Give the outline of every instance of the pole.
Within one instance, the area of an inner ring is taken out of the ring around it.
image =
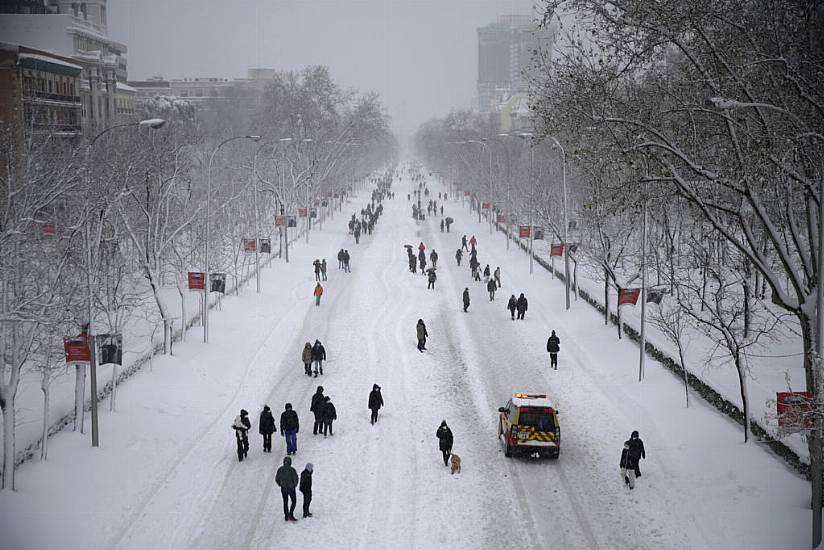
[[[208,300],[210,288],[209,259],[210,220],[211,216],[210,206],[211,202],[211,182],[212,162],[215,155],[222,144],[222,142],[212,153],[209,160],[207,172],[206,220],[205,233],[205,240],[204,275],[205,279],[204,284],[202,313],[203,335],[203,342],[208,344]]]
[[[819,245],[818,258],[817,313],[816,317],[817,327],[817,352],[814,381],[814,390],[816,413],[813,417],[815,442],[813,454],[810,458],[812,483],[812,511],[813,515],[812,538],[812,545],[814,549],[820,545],[822,537],[822,441],[824,434],[822,428],[822,386],[821,381],[824,364],[824,284],[822,280],[824,276],[824,175],[819,182]]]
[[[530,204],[529,213],[529,234],[530,238],[529,245],[529,263],[530,275],[533,275],[533,248],[534,238],[533,215],[534,184],[535,177],[534,164],[534,145],[530,145],[531,159],[530,191],[530,196],[529,200]]]
[[[256,177],[253,173],[253,186],[254,218],[255,240],[256,289],[256,293],[260,294],[260,275],[259,252],[259,247],[260,241],[259,237],[258,214],[257,182],[255,178]]]
[[[86,237],[87,245],[87,291],[88,324],[87,335],[89,344],[90,358],[90,364],[91,413],[92,435],[92,447],[99,447],[98,414],[97,391],[96,362],[96,345],[93,327],[93,309],[92,286],[92,248],[91,243],[92,235],[91,226],[87,223],[87,233]]]
[[[494,186],[493,182],[492,163],[492,152],[491,147],[487,147],[486,143],[482,142],[484,148],[488,148],[489,160],[489,178],[490,196],[492,196]],[[490,209],[488,213],[490,225],[489,226],[491,236],[493,233],[493,223],[494,210],[490,205]]]
[[[646,253],[647,225],[647,184],[645,180],[643,192],[642,240],[640,265],[641,273],[641,314],[640,337],[639,374],[638,381],[642,382],[644,374],[645,350],[645,324],[646,302],[646,267],[645,269]]]
[[[570,277],[569,254],[568,231],[568,201],[566,180],[565,159],[565,150],[558,144],[562,157],[562,177],[563,199],[563,222],[564,226],[563,230],[564,248],[565,280],[565,288],[566,310],[570,310],[570,288],[571,282]],[[576,294],[577,292],[577,277],[576,279]]]

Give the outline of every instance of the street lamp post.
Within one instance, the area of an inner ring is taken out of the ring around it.
[[[207,174],[206,218],[205,236],[204,285],[203,312],[203,339],[204,343],[208,343],[208,315],[209,305],[208,300],[211,288],[209,266],[209,236],[210,238],[211,194],[212,164],[215,156],[222,146],[232,141],[242,139],[248,139],[255,142],[260,141],[260,136],[256,135],[245,135],[241,136],[234,136],[226,139],[219,143],[212,152],[209,159]]]
[[[99,447],[99,434],[96,367],[97,363],[94,324],[92,286],[92,237],[91,226],[87,224],[86,246],[87,264],[86,274],[87,292],[87,310],[88,321],[87,336],[89,344],[90,359],[89,363],[90,371],[92,442],[93,447]],[[105,129],[92,138],[86,148],[85,153],[84,163],[89,191],[91,186],[91,178],[89,164],[92,149],[99,138],[105,134],[115,129],[136,126],[149,128],[155,130],[161,128],[165,123],[164,119],[154,118],[132,123],[118,124]]]
[[[529,223],[529,268],[530,274],[533,274],[534,244],[533,208],[534,186],[535,175],[534,164],[534,143],[530,143],[530,155],[531,159],[530,168],[530,185],[529,208],[528,225]],[[530,139],[534,137],[534,134],[529,132],[524,132],[517,135],[519,137],[523,139]]]

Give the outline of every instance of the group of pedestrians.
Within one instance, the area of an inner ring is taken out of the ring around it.
[[[343,269],[345,273],[351,273],[350,264],[350,254],[347,249],[341,248],[338,253],[337,258],[339,263],[338,270]]]
[[[326,350],[322,343],[316,339],[314,345],[306,341],[301,357],[303,365],[304,363],[305,374],[310,377],[314,375],[314,377],[318,377],[318,375],[323,375],[323,363],[326,359]],[[311,368],[314,364],[314,370]]]
[[[645,450],[643,442],[640,438],[638,430],[634,430],[631,434],[630,438],[624,443],[620,460],[620,472],[625,484],[630,490],[634,489],[636,478],[641,476],[639,464],[641,459],[645,459]]]
[[[321,260],[317,259],[313,260],[313,264],[316,281],[327,281],[327,264],[325,258]]]

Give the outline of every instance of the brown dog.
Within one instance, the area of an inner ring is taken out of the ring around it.
[[[451,474],[461,473],[461,458],[457,455],[451,452],[450,458]]]

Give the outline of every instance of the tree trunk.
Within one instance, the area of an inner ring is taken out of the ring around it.
[[[609,274],[607,269],[605,267],[604,272],[604,321],[606,327],[609,323]]]
[[[734,360],[738,376],[744,417],[744,440],[746,444],[748,442],[750,426],[750,414],[746,374],[744,366],[742,362],[740,352],[736,350],[734,352]]]
[[[41,389],[43,393],[43,416],[41,440],[41,460],[47,460],[48,442],[49,412],[50,400],[50,378],[47,367],[43,369],[41,381]]]
[[[161,298],[159,293],[159,289],[156,282],[158,279],[150,268],[146,266],[144,271],[150,285],[152,292],[154,298],[164,326],[164,340],[163,344],[164,354],[168,354],[171,346],[169,340],[169,331],[167,330],[168,322],[168,316],[166,311],[166,307]],[[206,284],[208,289],[209,282],[207,280]]]
[[[86,373],[85,364],[75,365],[76,371],[75,398],[75,410],[74,431],[79,431],[84,434],[84,406],[85,384]]]
[[[182,287],[178,284],[178,290],[181,300],[181,336],[180,338],[181,342],[185,342],[186,332],[186,326],[188,321],[187,317],[186,300],[186,295],[184,292]]]
[[[0,399],[0,410],[3,416],[3,449],[4,453],[3,458],[2,481],[0,485],[0,489],[15,490],[15,457],[16,453],[15,442],[15,399],[16,387],[13,393],[8,391],[8,386],[3,389],[2,399]]]

